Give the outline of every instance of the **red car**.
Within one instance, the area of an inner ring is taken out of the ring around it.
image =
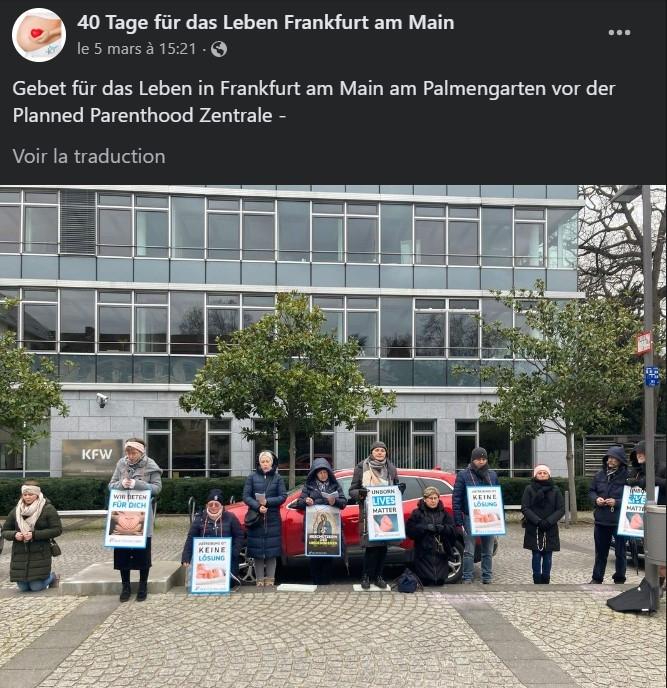
[[[399,469],[398,473],[400,481],[406,485],[403,497],[403,510],[406,521],[415,508],[426,487],[435,486],[441,494],[441,500],[446,510],[452,515],[452,496],[455,474],[436,470]],[[305,559],[303,533],[304,512],[293,507],[302,490],[300,486],[288,494],[287,498],[281,507],[283,552],[282,565],[286,566]],[[349,504],[341,513],[347,556],[356,557],[361,555],[358,530],[359,508],[357,504]],[[462,577],[463,547],[463,539],[457,535],[456,549],[449,563],[448,583],[456,583]],[[397,544],[389,544],[387,563],[403,564],[409,560],[413,542],[407,539]],[[240,565],[240,575],[243,582],[251,583],[255,581],[254,564],[253,560],[247,557],[244,546],[241,554]],[[335,474],[347,498],[353,473],[353,469],[337,470]],[[227,505],[226,509],[235,514],[242,525],[248,508],[243,502]],[[476,552],[475,560],[479,560],[479,553]]]

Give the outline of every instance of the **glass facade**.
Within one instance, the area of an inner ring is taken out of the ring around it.
[[[371,420],[354,431],[354,442],[346,440],[346,462],[365,457],[373,440],[386,440],[398,465],[429,469],[436,463],[438,427],[447,412],[431,413],[429,394],[445,393],[473,400],[483,386],[478,372],[481,365],[522,366],[510,356],[506,342],[482,330],[482,321],[524,327],[524,322],[490,296],[488,289],[531,287],[538,278],[559,298],[576,298],[577,215],[580,206],[576,186],[519,185],[340,185],[180,187],[174,194],[161,187],[125,189],[119,187],[87,192],[85,213],[72,212],[71,190],[0,188],[0,293],[20,300],[18,307],[2,314],[0,330],[13,329],[26,350],[51,357],[67,390],[84,393],[114,385],[132,395],[140,384],[174,402],[209,356],[239,328],[247,328],[274,309],[276,292],[297,289],[324,311],[323,330],[340,341],[355,340],[359,345],[359,366],[370,383],[396,389],[406,403],[418,398],[427,410],[423,417],[410,402],[397,418]],[[171,476],[226,475],[249,471],[252,459],[236,465],[232,453],[232,420],[192,418],[161,410],[161,417],[143,418],[150,453]],[[490,444],[498,470],[520,475],[532,466],[533,441],[514,442],[505,432],[479,422],[456,420],[456,463],[463,466],[474,443]],[[29,474],[49,471],[49,444],[9,457],[0,436],[0,472]],[[298,437],[297,468],[303,475],[316,455],[335,460],[334,429],[315,438]],[[288,439],[273,438],[244,445],[245,457],[265,446],[273,448],[286,468]],[[416,388],[424,395],[406,396]]]

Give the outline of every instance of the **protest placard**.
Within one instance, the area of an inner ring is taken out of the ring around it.
[[[336,557],[341,556],[341,523],[340,512],[338,508],[326,505],[314,505],[306,508],[305,521],[305,552],[306,556],[321,557],[321,556]]]
[[[627,537],[640,538],[644,538],[644,516],[646,497],[646,491],[638,487],[631,487],[626,485],[624,487],[620,511],[617,534]]]
[[[116,548],[135,548],[142,549],[146,547],[146,542],[149,519],[151,518],[151,490],[138,490],[112,489],[110,493],[106,525],[104,546]]]
[[[505,535],[506,531],[501,486],[468,486],[467,491],[467,496],[471,525],[471,535]]]
[[[368,488],[366,503],[367,532],[369,541],[401,540],[405,539],[405,526],[402,505],[402,496],[398,486],[374,486]]]
[[[210,595],[230,593],[230,578],[232,547],[232,538],[193,538],[193,551],[190,570],[189,593],[194,594],[203,594]]]

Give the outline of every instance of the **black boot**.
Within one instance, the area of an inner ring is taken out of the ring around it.
[[[363,575],[361,579],[361,588],[364,590],[369,590],[370,588],[370,580],[368,576],[367,575]]]
[[[122,589],[119,598],[120,602],[126,602],[130,599],[131,591],[131,587],[129,582],[122,582]]]
[[[387,584],[385,580],[381,576],[377,576],[375,579],[375,586],[381,589],[385,589],[387,588]]]
[[[541,577],[541,583],[545,584],[549,584],[550,582],[550,575],[544,575],[544,573]]]
[[[533,580],[534,584],[540,584],[543,582],[541,574],[533,574]]]
[[[140,582],[138,588],[136,599],[138,602],[146,600],[147,596],[147,582]]]

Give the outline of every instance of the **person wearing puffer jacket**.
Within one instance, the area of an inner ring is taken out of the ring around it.
[[[616,534],[618,526],[623,490],[628,476],[627,461],[623,447],[613,446],[607,450],[603,459],[603,468],[593,478],[589,493],[590,499],[595,504],[594,518],[595,562],[590,584],[599,584],[603,583],[608,556],[612,538],[615,538],[615,572],[613,576],[614,583],[621,584],[626,581],[626,543],[625,538]]]
[[[324,458],[314,458],[312,465],[300,495],[295,504],[296,509],[305,510],[308,506],[319,505],[328,505],[343,510],[347,503],[343,490],[333,474],[329,462]],[[332,570],[337,559],[335,557],[309,556],[309,563],[312,581],[316,585],[330,585]],[[329,497],[323,497],[325,493]]]

